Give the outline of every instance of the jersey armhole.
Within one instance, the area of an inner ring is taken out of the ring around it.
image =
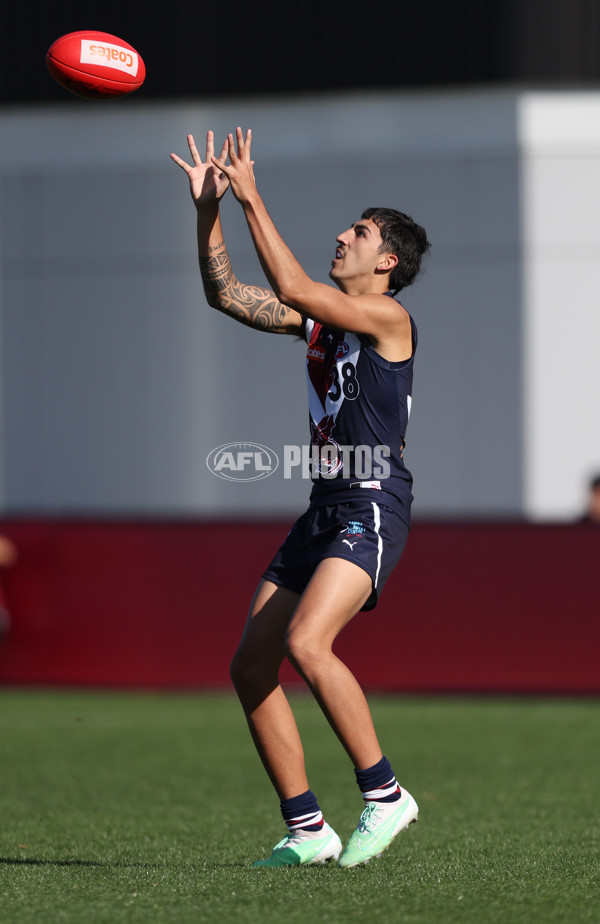
[[[302,322],[302,330],[301,337],[308,346],[313,331],[315,322],[311,318],[304,316]]]

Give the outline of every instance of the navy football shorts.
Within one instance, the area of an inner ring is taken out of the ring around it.
[[[357,500],[329,505],[312,506],[296,521],[262,578],[300,594],[303,592],[318,564],[326,558],[341,558],[356,564],[370,575],[374,589],[361,610],[374,609],[384,584],[401,557],[408,537],[409,528],[396,512],[372,499],[364,497],[364,490]]]

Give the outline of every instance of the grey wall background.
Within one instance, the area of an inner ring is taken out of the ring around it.
[[[5,4],[0,11],[2,31],[9,37],[0,65],[0,508],[7,514],[288,515],[305,504],[308,484],[285,481],[281,469],[263,483],[230,485],[209,475],[204,459],[214,446],[233,440],[261,441],[276,450],[305,439],[306,408],[300,344],[254,333],[210,313],[201,296],[194,247],[194,219],[183,178],[167,158],[172,147],[184,151],[187,130],[227,132],[238,122],[253,125],[260,187],[284,235],[311,274],[325,281],[335,235],[368,203],[378,200],[403,207],[426,226],[434,248],[425,274],[404,298],[418,322],[421,338],[407,456],[415,475],[415,515],[573,519],[582,509],[587,480],[600,466],[600,428],[598,424],[600,247],[596,217],[600,211],[600,6],[591,0],[426,0],[391,4],[382,19],[365,7],[342,16],[337,6],[309,0],[297,6],[262,0],[258,8],[232,0],[225,11],[217,7],[150,7],[139,0],[114,5],[88,0],[58,0],[31,15],[28,6]],[[147,80],[135,97],[98,105],[77,99],[49,78],[43,56],[55,38],[83,25],[113,33],[131,42],[147,61]],[[263,282],[235,203],[223,204],[228,238],[238,276]]]
[[[283,235],[309,273],[326,282],[336,236],[370,204],[390,204],[408,212],[426,227],[433,246],[424,274],[402,299],[417,321],[420,337],[414,400],[405,456],[415,475],[415,515],[520,515],[524,510],[521,411],[522,287],[516,94],[506,91],[411,94],[391,91],[275,100],[234,100],[197,104],[145,104],[44,107],[1,113],[0,286],[2,326],[2,493],[5,512],[287,516],[304,506],[310,485],[301,479],[285,480],[282,469],[261,483],[233,484],[216,479],[204,463],[210,450],[228,441],[262,442],[281,455],[284,445],[308,442],[302,344],[289,338],[257,333],[211,311],[204,302],[196,263],[195,216],[185,177],[167,157],[172,149],[184,154],[186,133],[192,130],[201,142],[208,126],[220,137],[239,123],[253,128],[258,184]],[[223,204],[225,230],[236,273],[243,281],[265,283],[239,209],[232,197]]]

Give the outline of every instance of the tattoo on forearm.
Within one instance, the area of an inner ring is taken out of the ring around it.
[[[206,297],[211,306],[235,318],[241,322],[259,329],[273,331],[284,330],[285,319],[290,309],[281,303],[272,291],[258,286],[246,285],[239,282],[233,273],[229,256],[223,242],[210,248],[210,253],[214,255],[199,258],[200,269]]]
[[[210,257],[200,257],[199,261],[201,274],[206,295],[209,300],[211,296],[222,291],[227,288],[233,275],[228,254],[225,251],[215,256]],[[216,247],[210,249],[213,250],[219,249]]]

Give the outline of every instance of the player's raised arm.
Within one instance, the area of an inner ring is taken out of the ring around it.
[[[171,157],[187,174],[190,185],[190,192],[197,211],[197,234],[199,263],[206,299],[212,307],[251,327],[273,333],[300,334],[304,320],[298,312],[282,304],[270,289],[240,283],[234,274],[224,239],[219,212],[219,202],[229,186],[229,180],[223,171],[214,164],[214,135],[210,130],[207,134],[205,161],[201,158],[192,135],[188,135],[188,143],[193,166],[172,152]],[[219,156],[222,161],[227,156],[228,145],[226,140]]]
[[[369,335],[375,346],[388,354],[391,348],[394,354],[410,355],[411,337],[408,314],[392,299],[383,296],[394,287],[389,280],[399,261],[398,255],[384,245],[378,227],[372,222],[357,222],[350,231],[352,240],[337,239],[330,277],[337,286],[326,285],[310,278],[278,232],[257,189],[250,152],[252,137],[250,129],[244,134],[239,126],[234,134],[228,135],[228,159],[213,157],[213,162],[229,179],[232,192],[242,207],[260,262],[277,298],[301,314],[329,327]]]

